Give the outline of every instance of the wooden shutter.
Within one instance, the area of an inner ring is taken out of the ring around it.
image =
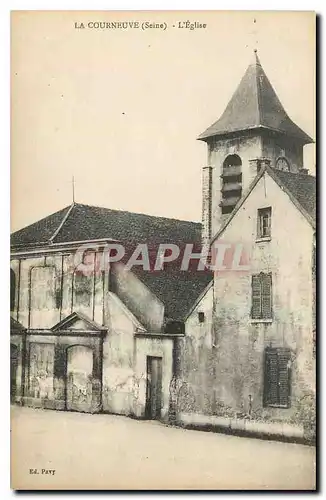
[[[265,401],[265,405],[277,405],[278,401],[278,368],[277,351],[274,349],[266,349],[265,354]]]
[[[287,348],[267,348],[265,351],[265,373],[264,396],[264,406],[270,406],[289,407],[290,401],[290,376],[291,372],[290,367],[290,350]]]
[[[290,351],[287,349],[279,349],[278,352],[278,402],[279,406],[288,407],[289,405],[290,380]]]
[[[261,277],[261,304],[262,302],[261,308],[262,318],[267,319],[271,318],[272,316],[272,278],[271,274],[262,274]]]
[[[261,318],[261,280],[259,275],[253,275],[252,278],[252,309],[251,314],[252,318],[257,319]]]

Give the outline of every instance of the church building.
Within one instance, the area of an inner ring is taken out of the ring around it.
[[[185,426],[205,426],[237,432],[274,435],[289,438],[313,438],[315,422],[315,279],[316,181],[303,166],[303,147],[314,141],[289,118],[266,75],[255,50],[254,58],[221,117],[198,137],[207,144],[207,160],[202,177],[202,224],[114,210],[75,203],[11,235],[11,398],[17,404],[60,410],[113,413],[159,420]],[[194,253],[207,248],[211,259],[215,247],[225,246],[226,254],[241,249],[247,266],[223,266],[216,270],[208,261],[205,269],[192,265],[183,270],[180,260],[188,244],[192,244]],[[125,260],[138,244],[146,244],[153,254],[160,245],[176,245],[180,250],[180,257],[159,270],[136,265],[128,270]],[[126,258],[98,269],[98,257],[109,243],[118,243],[128,249]],[[94,264],[93,272],[82,274],[75,266],[74,256],[81,246],[87,247],[87,259]]]

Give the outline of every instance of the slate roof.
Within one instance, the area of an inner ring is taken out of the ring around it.
[[[281,183],[297,201],[304,210],[314,221],[316,218],[316,178],[313,176],[305,174],[299,174],[281,171],[276,169],[272,169],[273,174],[279,179]]]
[[[239,131],[262,128],[279,132],[296,138],[304,144],[314,142],[311,138],[289,118],[262,67],[256,51],[254,61],[247,69],[239,85],[233,95],[221,117],[197,138],[205,141],[210,137],[223,135]]]
[[[181,248],[181,257],[185,244],[190,243],[194,245],[193,252],[200,252],[201,238],[201,223],[185,221],[109,209],[105,208],[75,203],[74,204],[12,234],[11,239],[12,250],[29,248],[41,244],[64,243],[102,239],[110,239],[123,243],[126,249],[126,262],[138,243],[147,243],[149,247],[151,268],[153,263],[152,258],[156,258],[159,243],[175,243]],[[131,269],[145,284],[165,305],[165,317],[175,320],[182,320],[198,296],[206,287],[212,279],[212,273],[207,271],[195,271],[198,261],[194,261],[190,271],[180,271],[180,259],[165,266],[164,271],[145,271],[137,265]]]
[[[14,333],[18,333],[26,331],[26,328],[20,323],[11,316],[10,317],[10,331]]]

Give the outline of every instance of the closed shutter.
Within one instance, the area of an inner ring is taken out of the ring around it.
[[[290,401],[290,350],[287,348],[267,348],[265,351],[265,375],[264,398],[264,405],[268,406],[289,407]]]
[[[276,405],[278,401],[278,366],[277,353],[275,349],[266,349],[265,354],[265,405]]]
[[[264,319],[268,319],[272,317],[272,278],[271,274],[262,274],[261,276],[261,280],[262,314],[262,318]]]
[[[252,278],[252,318],[257,319],[261,318],[261,283],[260,276],[258,275],[253,275]]]
[[[66,375],[66,365],[67,361],[66,356],[67,358],[66,350],[67,346],[59,344],[57,344],[55,348],[54,369],[54,376],[58,378],[64,378]]]
[[[252,275],[252,302],[251,317],[254,319],[272,319],[272,277],[271,273],[267,274],[263,273],[258,274],[260,275]]]
[[[278,387],[279,393],[278,404],[281,406],[288,407],[289,403],[290,375],[290,353],[288,349],[283,349],[278,351]]]

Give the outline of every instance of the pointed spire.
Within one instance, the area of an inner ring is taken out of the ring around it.
[[[314,141],[290,119],[263,69],[257,53],[257,48],[254,51],[254,62],[249,65],[244,75],[221,117],[205,131],[200,135],[198,139],[206,141],[209,137],[221,136],[236,132],[253,129],[259,129],[263,128],[279,132],[298,139],[305,144],[311,143]]]

